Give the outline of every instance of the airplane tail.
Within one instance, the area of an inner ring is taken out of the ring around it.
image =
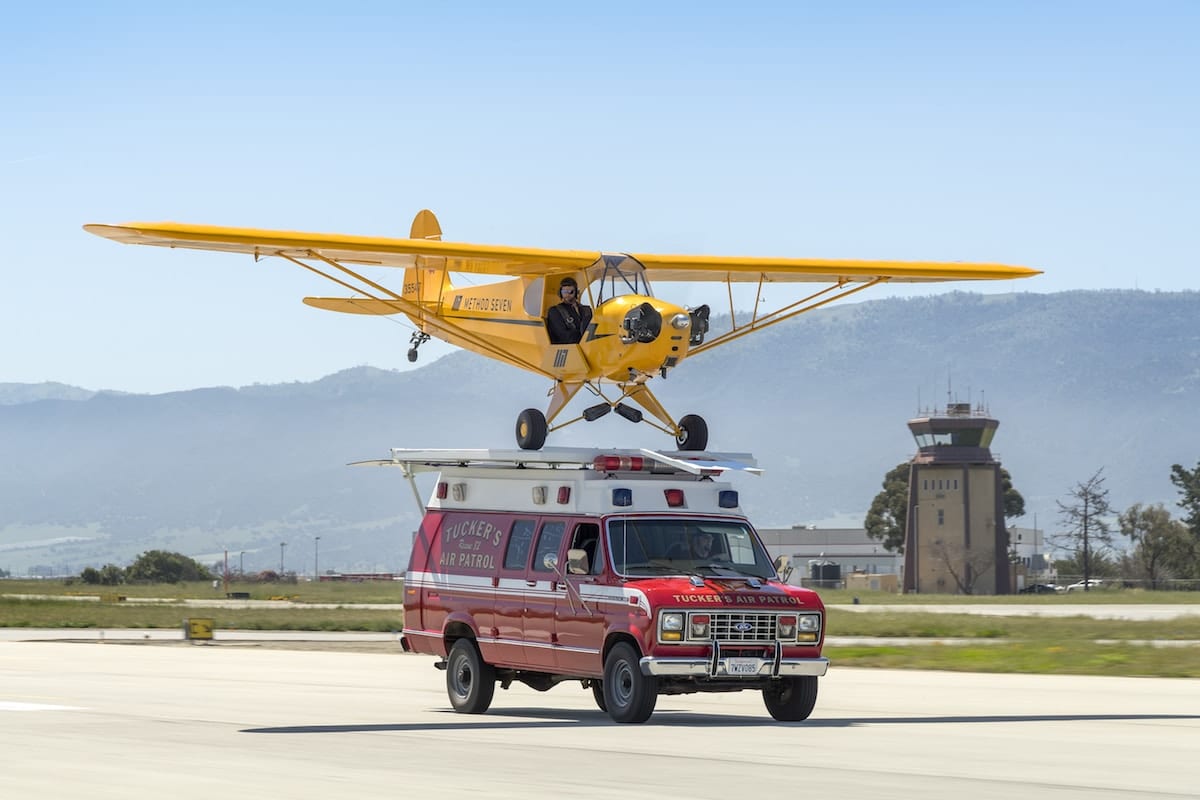
[[[418,266],[407,268],[404,273],[402,298],[416,302],[436,302],[453,289],[442,258],[426,256],[418,259]],[[417,213],[411,227],[410,238],[440,241],[442,236],[440,225],[434,213],[426,208]]]

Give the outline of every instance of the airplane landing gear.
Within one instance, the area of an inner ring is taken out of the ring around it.
[[[430,335],[421,331],[414,331],[410,339],[410,348],[407,353],[407,358],[410,363],[415,363],[418,358],[418,347],[431,339]]]
[[[676,443],[681,451],[702,451],[706,449],[708,437],[707,424],[702,417],[693,414],[684,416],[678,423],[679,430],[676,436]]]
[[[530,408],[521,412],[516,423],[516,437],[519,448],[523,450],[540,450],[544,445],[548,432],[548,424],[545,416],[540,410]]]

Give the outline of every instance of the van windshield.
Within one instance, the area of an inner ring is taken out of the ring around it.
[[[755,577],[766,580],[777,576],[769,555],[746,523],[728,520],[666,518],[658,519],[636,518],[615,518],[608,521],[607,531],[609,550],[617,573],[629,577],[644,577],[668,575],[698,575],[720,577]]]

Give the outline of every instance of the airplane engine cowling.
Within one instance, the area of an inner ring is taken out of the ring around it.
[[[622,329],[621,342],[628,344],[635,342],[642,343],[650,343],[655,341],[661,332],[662,326],[662,315],[650,303],[645,302],[627,312],[622,323]]]

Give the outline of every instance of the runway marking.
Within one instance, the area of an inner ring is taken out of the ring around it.
[[[30,703],[11,701],[0,701],[0,712],[9,711],[65,711],[84,710],[78,707],[60,705],[36,703]]]

